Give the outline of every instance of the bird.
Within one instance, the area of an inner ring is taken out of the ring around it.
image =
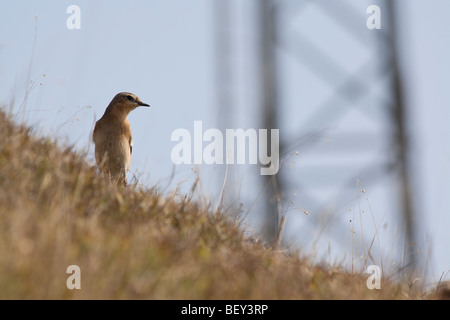
[[[101,118],[96,122],[93,133],[93,139],[95,146],[95,159],[100,172],[117,183],[127,184],[127,174],[130,167],[131,157],[133,146],[132,134],[128,117],[129,113],[139,106],[150,107],[150,105],[141,101],[136,95],[129,92],[121,92],[116,95],[109,104]]]

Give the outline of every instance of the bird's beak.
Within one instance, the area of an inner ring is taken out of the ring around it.
[[[150,107],[150,105],[142,102],[138,102],[139,107],[140,106],[143,106]]]

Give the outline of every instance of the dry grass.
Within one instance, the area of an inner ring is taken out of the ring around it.
[[[74,154],[70,148],[62,149],[49,139],[34,136],[28,128],[15,125],[0,111],[0,289],[0,298],[5,299],[404,299],[422,297],[422,293],[412,292],[407,285],[382,281],[382,290],[367,290],[365,275],[346,273],[336,267],[332,268],[314,265],[297,253],[277,252],[245,237],[238,223],[220,213],[216,213],[186,196],[160,196],[155,189],[146,190],[130,187],[119,187],[107,182],[79,155]],[[68,290],[66,268],[74,264],[81,268],[81,290]]]

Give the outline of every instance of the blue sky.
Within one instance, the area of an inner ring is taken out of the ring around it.
[[[1,2],[0,10],[0,105],[9,106],[14,99],[13,111],[18,120],[24,119],[42,133],[74,145],[80,150],[90,150],[88,160],[93,162],[93,146],[90,140],[91,130],[114,95],[122,91],[131,91],[151,105],[151,109],[138,109],[130,115],[134,141],[131,171],[139,177],[143,185],[165,184],[172,172],[170,135],[177,128],[193,129],[194,120],[202,120],[204,129],[217,127],[217,90],[215,82],[214,55],[215,28],[212,1],[203,0],[137,1],[39,1]],[[397,248],[402,241],[402,228],[395,216],[393,181],[388,178],[377,184],[362,180],[351,197],[338,198],[338,189],[341,172],[317,173],[306,166],[324,160],[335,163],[355,163],[355,169],[363,162],[370,161],[383,146],[362,143],[363,152],[355,155],[337,154],[331,159],[319,158],[320,152],[334,147],[335,134],[369,127],[375,135],[382,135],[386,127],[367,120],[383,117],[377,102],[370,96],[360,104],[362,109],[346,113],[340,123],[328,123],[329,113],[309,122],[307,117],[333,95],[333,89],[304,65],[298,64],[287,50],[279,50],[282,71],[281,84],[283,110],[281,119],[280,136],[296,135],[300,126],[305,134],[316,128],[326,128],[326,134],[311,154],[298,149],[299,155],[291,154],[286,160],[285,170],[295,179],[288,191],[296,206],[308,210],[310,217],[303,213],[287,214],[288,224],[285,240],[315,253],[318,260],[352,262],[352,251],[361,254],[368,245],[359,243],[363,232],[371,239],[376,224],[380,235],[383,260],[401,264],[401,253]],[[427,265],[431,266],[431,278],[435,280],[450,269],[448,228],[450,224],[450,166],[449,137],[450,73],[448,36],[450,3],[444,0],[434,0],[432,5],[424,0],[396,0],[402,14],[399,18],[402,69],[405,75],[410,116],[409,126],[413,143],[412,159],[414,166],[415,207],[422,230],[421,238],[430,250]],[[331,57],[339,60],[348,72],[357,72],[372,56],[374,34],[365,29],[366,7],[378,1],[342,0],[358,13],[368,42],[356,43],[317,7],[305,0],[305,8],[293,15],[288,27],[309,41],[316,41]],[[258,67],[253,57],[256,33],[253,26],[254,1],[242,2],[233,0],[233,24],[227,29],[235,38],[233,97],[230,108],[236,128],[258,128],[257,109],[258,92],[254,87]],[[241,166],[232,177],[241,191],[241,200],[247,210],[257,198],[256,208],[263,205],[258,197],[261,187],[255,174],[259,166]],[[336,217],[345,226],[333,231],[311,222],[313,218],[320,221],[320,213],[301,195],[307,192],[315,198],[337,198],[329,203],[333,213],[322,218]],[[201,167],[202,187],[205,194],[215,202],[220,191],[222,171],[213,166]],[[179,166],[172,187],[179,183],[187,190],[196,178],[190,166]],[[68,30],[66,7],[75,3],[81,8],[81,30]],[[252,209],[246,224],[251,231],[257,231],[257,209]],[[369,82],[374,73],[373,64],[361,78]],[[375,83],[373,89],[373,98],[383,89],[383,83]],[[346,101],[336,101],[337,111],[346,106]],[[297,115],[299,96],[301,95],[302,115]],[[327,187],[313,185],[320,179]],[[349,45],[340,45],[342,39]],[[294,6],[291,0],[286,5]]]

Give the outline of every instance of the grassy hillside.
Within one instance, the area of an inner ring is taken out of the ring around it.
[[[313,265],[296,253],[289,254],[277,252],[245,237],[238,223],[220,213],[214,212],[184,195],[160,196],[156,190],[115,186],[105,181],[81,156],[74,154],[70,148],[61,149],[51,139],[34,136],[28,128],[15,125],[0,111],[0,299],[9,299],[198,299],[404,299],[421,297],[421,293],[412,293],[407,285],[382,281],[382,290],[369,290],[366,286],[366,275],[350,274],[336,268]],[[70,265],[78,265],[81,269],[81,290],[68,290],[66,268]]]

